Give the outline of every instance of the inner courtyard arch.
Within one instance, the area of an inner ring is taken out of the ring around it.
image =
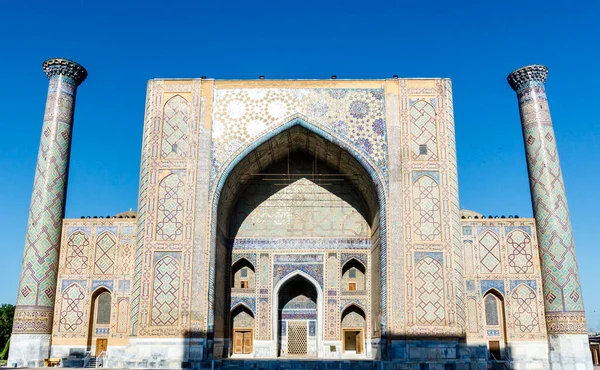
[[[381,268],[381,213],[378,187],[367,170],[344,148],[299,124],[290,127],[267,139],[248,153],[232,168],[223,184],[216,209],[214,301],[214,356],[218,357],[232,354],[231,320],[223,320],[235,304],[246,301],[255,310],[254,357],[276,357],[289,354],[286,343],[282,339],[290,329],[284,319],[289,314],[276,298],[279,292],[274,288],[290,273],[297,271],[312,279],[319,290],[329,292],[325,304],[329,313],[323,316],[324,308],[315,312],[316,320],[305,319],[308,337],[305,356],[324,357],[328,351],[342,352],[342,337],[339,328],[342,312],[342,303],[351,298],[369,309],[364,314],[365,320],[379,320],[376,325],[365,325],[364,338],[378,338],[380,333],[366,333],[367,327],[380,329],[381,313],[380,304]],[[303,324],[291,320],[292,330],[304,330],[296,327]],[[346,285],[351,279],[356,289],[350,291]],[[313,297],[307,291],[301,297]],[[302,350],[291,355],[302,356]]]

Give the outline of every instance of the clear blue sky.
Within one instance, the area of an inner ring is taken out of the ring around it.
[[[47,86],[40,64],[47,58],[56,56],[74,59],[89,69],[89,77],[79,89],[76,113],[66,216],[109,215],[136,207],[146,82],[152,78],[165,77],[258,78],[329,78],[333,73],[340,78],[444,77],[453,79],[461,206],[491,215],[516,214],[524,217],[532,214],[516,96],[504,79],[514,69],[530,63],[546,64],[550,70],[547,86],[569,200],[589,326],[600,331],[598,224],[600,199],[600,123],[598,118],[600,74],[600,2],[454,1],[381,2],[377,1],[188,1],[77,1],[12,1],[0,6],[0,39],[4,68],[0,94],[2,141],[0,148],[0,248],[3,253],[0,301],[14,304],[15,300]]]

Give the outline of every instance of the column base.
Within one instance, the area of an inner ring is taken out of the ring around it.
[[[7,367],[43,367],[43,360],[49,358],[50,352],[51,334],[22,334],[12,333],[10,340],[10,344],[9,355],[7,363]]]
[[[592,370],[593,366],[589,346],[588,336],[585,334],[549,334],[549,352],[550,366],[551,370]]]

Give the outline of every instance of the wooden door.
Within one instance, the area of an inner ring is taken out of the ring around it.
[[[352,330],[345,330],[344,333],[344,351],[355,351],[357,350],[356,345],[356,331]]]
[[[363,352],[363,345],[364,347],[363,338],[363,334],[362,330],[356,332],[356,353],[358,354],[362,354]]]
[[[234,331],[234,353],[239,354],[243,353],[244,339],[244,333],[241,331],[236,331],[238,330]]]
[[[252,353],[253,349],[253,330],[235,330],[233,335],[234,347],[234,354],[248,354]]]
[[[102,352],[107,350],[107,338],[98,338],[96,342],[96,356],[99,356]]]
[[[248,354],[252,353],[253,347],[253,339],[252,332],[250,331],[245,331],[247,332],[243,332],[243,352],[244,354]]]
[[[500,344],[500,342],[498,341],[489,341],[489,347],[490,353],[493,357],[494,359],[499,360],[501,359]]]

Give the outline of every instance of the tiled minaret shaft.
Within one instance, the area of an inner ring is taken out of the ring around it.
[[[550,337],[550,360],[553,369],[572,369],[574,365],[587,367],[585,352],[589,358],[589,349],[585,348],[582,358],[578,358],[574,348],[565,348],[574,344],[578,346],[587,343],[586,322],[573,237],[565,191],[554,132],[544,85],[549,70],[543,65],[531,65],[516,70],[508,76],[509,85],[517,92],[525,147],[534,215],[536,223],[542,269],[543,289],[547,330]]]
[[[75,99],[77,87],[87,78],[87,71],[79,64],[67,59],[54,58],[46,60],[43,64],[43,69],[49,80],[49,85],[30,208],[21,274],[11,341],[9,365],[17,362],[19,366],[39,366],[43,358],[48,358],[55,299],[60,238],[65,205]]]

